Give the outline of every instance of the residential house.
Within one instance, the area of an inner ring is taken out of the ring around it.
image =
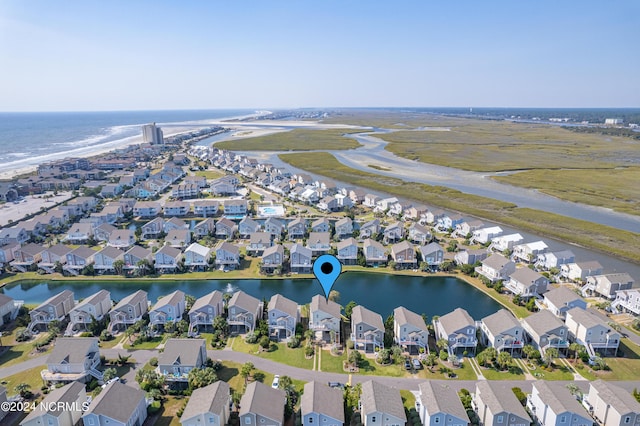
[[[486,244],[496,237],[500,236],[503,232],[502,228],[498,226],[489,227],[481,228],[477,229],[472,232],[472,241],[481,244]]]
[[[343,265],[354,265],[357,263],[358,251],[358,246],[356,240],[352,237],[337,243],[337,257]]]
[[[285,253],[283,245],[277,244],[264,250],[262,256],[260,268],[263,273],[270,274],[275,273],[278,268],[282,270],[284,262]]]
[[[396,264],[396,269],[413,269],[417,267],[417,263],[414,246],[409,242],[405,240],[399,243],[392,245],[391,248],[390,253],[393,260]]]
[[[216,237],[221,239],[225,239],[229,240],[234,238],[238,228],[235,222],[223,217],[216,222],[215,231]]]
[[[515,259],[519,259],[524,262],[532,263],[536,261],[538,257],[538,255],[544,253],[549,247],[542,241],[530,242],[532,243],[521,244],[513,246],[513,255]]]
[[[104,198],[113,198],[119,195],[123,192],[123,188],[119,183],[117,184],[107,184],[103,186],[100,192],[100,196]]]
[[[200,330],[201,325],[205,329],[212,328],[214,319],[223,314],[223,296],[222,292],[215,290],[197,299],[193,304],[188,314],[190,323],[189,328],[189,335]]]
[[[514,294],[520,295],[521,298],[526,298],[539,296],[546,292],[549,281],[546,277],[527,267],[517,268],[509,277],[509,279],[505,284],[505,288],[509,291]]]
[[[171,189],[171,196],[176,199],[181,199],[198,197],[200,193],[200,188],[197,184],[191,183],[180,183],[182,184],[173,185]]]
[[[120,249],[125,250],[134,245],[136,241],[135,235],[133,229],[115,229],[110,235],[107,244],[109,246]]]
[[[503,308],[498,311],[482,319],[480,327],[485,345],[495,348],[499,352],[508,351],[512,356],[524,347],[524,330],[520,322],[508,311]]]
[[[564,322],[548,310],[542,310],[522,320],[522,324],[527,336],[527,342],[530,343],[543,354],[546,349],[553,347],[557,349],[562,353],[566,351],[569,346],[569,336],[568,329]]]
[[[14,252],[19,250],[22,244],[15,242],[6,245],[0,246],[0,269],[6,264],[12,262],[14,259]],[[66,256],[65,259],[66,262]]]
[[[564,384],[556,382],[539,380],[533,383],[532,391],[527,400],[527,407],[532,414],[535,421],[542,426],[561,426],[565,425],[580,426],[593,426],[593,421],[584,408],[570,392]]]
[[[295,335],[295,328],[300,319],[299,310],[297,303],[279,294],[275,294],[271,298],[268,304],[268,318],[269,334],[277,340],[286,340]]]
[[[4,294],[0,293],[0,326],[7,324],[15,319],[17,316],[19,309],[23,304],[22,302],[16,301],[12,298]]]
[[[433,320],[435,334],[436,340],[445,339],[448,343],[448,351],[450,355],[457,355],[461,353],[468,352],[474,353],[477,345],[476,330],[476,323],[466,310],[457,307],[454,311]]]
[[[632,277],[627,273],[614,273],[610,274],[588,276],[586,279],[586,286],[583,287],[583,295],[585,290],[606,298],[612,300],[616,298],[616,292],[625,290],[629,290],[632,288],[634,281]]]
[[[44,398],[38,405],[37,409],[30,410],[26,416],[19,424],[21,426],[76,426],[80,420],[82,414],[82,410],[66,410],[56,409],[60,405],[74,407],[82,407],[86,403],[88,399],[85,388],[85,384],[75,381],[64,386],[54,389],[44,396]],[[8,410],[0,410],[0,421],[2,421]],[[6,401],[6,389],[2,388],[5,394],[3,401]]]
[[[93,399],[87,410],[82,417],[84,426],[139,426],[143,425],[147,416],[147,406],[145,396],[145,392],[127,385],[123,384],[118,381],[114,381],[106,386],[97,397]]]
[[[359,238],[363,239],[375,237],[379,233],[381,229],[380,225],[380,221],[378,219],[374,219],[368,222],[367,222],[360,226],[360,231]]]
[[[307,229],[307,224],[305,218],[297,218],[287,223],[288,236],[289,240],[303,239],[305,237]]]
[[[247,214],[248,210],[247,201],[242,199],[236,199],[232,200],[227,200],[223,201],[224,215],[237,216],[243,216]]]
[[[428,341],[429,333],[423,317],[401,306],[394,309],[394,342],[411,354],[416,355],[422,349],[428,352]]]
[[[383,240],[386,244],[390,244],[395,243],[401,240],[404,236],[404,228],[402,224],[403,223],[395,222],[384,229],[383,234]]]
[[[429,209],[425,215],[425,220],[426,218],[427,223],[434,225],[435,225],[439,222],[438,221],[443,219],[444,218],[446,214],[443,210],[439,209]]]
[[[190,396],[180,419],[181,426],[198,426],[211,425],[218,426],[228,424],[230,416],[230,402],[231,398],[229,385],[225,382],[220,380],[214,383],[204,387],[193,390]]]
[[[70,319],[69,325],[65,334],[69,335],[78,331],[87,331],[89,326],[94,320],[101,321],[108,313],[112,306],[111,295],[109,291],[103,289],[86,298],[73,307],[69,313]]]
[[[388,197],[390,198],[379,199],[376,203],[374,211],[384,212],[391,208],[391,206],[399,201],[396,197]]]
[[[169,244],[171,247],[182,248],[188,245],[191,241],[191,232],[187,229],[171,229],[167,234],[164,240],[165,244]]]
[[[261,255],[266,248],[273,246],[273,238],[271,233],[265,232],[255,232],[250,235],[250,239],[249,244],[246,249],[249,254],[256,255]]]
[[[615,426],[636,425],[640,424],[640,403],[626,390],[613,383],[600,380],[589,382],[589,391],[583,398],[583,403],[592,409],[589,411],[599,424],[610,426]]]
[[[75,223],[70,227],[64,240],[70,243],[75,244],[80,244],[85,243],[94,236],[93,227],[91,223],[79,222],[80,223]]]
[[[330,232],[310,232],[307,242],[307,247],[312,251],[314,256],[325,254],[329,252],[331,248],[330,239]]]
[[[150,326],[157,329],[159,325],[163,327],[168,322],[177,322],[181,320],[185,309],[185,293],[179,290],[177,290],[170,294],[160,298],[149,312]]]
[[[560,274],[564,277],[571,280],[578,281],[584,281],[589,276],[595,275],[599,275],[603,273],[603,268],[601,264],[597,261],[588,261],[584,262],[570,263],[560,265],[561,270]]]
[[[181,216],[179,217],[185,216],[189,213],[190,209],[190,203],[183,201],[172,201],[174,202],[166,201],[163,207],[163,213],[165,217],[170,216]]]
[[[259,232],[261,228],[260,224],[247,216],[240,221],[238,228],[238,232],[241,238],[249,238],[251,234]]]
[[[141,235],[142,239],[155,239],[159,238],[164,231],[164,226],[165,222],[163,218],[157,217],[152,220],[146,223],[141,226]]]
[[[81,246],[66,254],[66,258],[67,260],[65,265],[63,266],[64,270],[74,275],[76,275],[83,269],[94,262],[94,259],[96,252],[88,247],[84,246]]]
[[[176,217],[173,217],[168,220],[165,221],[163,227],[163,232],[168,233],[173,230],[187,230],[189,229],[189,225],[183,220]]]
[[[265,221],[263,226],[265,231],[270,234],[277,238],[281,237],[285,229],[285,224],[280,220],[273,217],[268,217]]]
[[[138,290],[119,301],[109,312],[110,319],[108,328],[110,332],[117,331],[121,329],[123,330],[141,320],[143,315],[147,313],[149,305],[148,302],[147,293],[142,290]]]
[[[210,189],[211,193],[217,196],[226,195],[234,195],[236,192],[236,185],[227,181],[220,179],[212,181],[210,185]]]
[[[595,312],[589,309],[583,309],[576,307],[567,311],[565,323],[568,329],[570,337],[577,342],[587,348],[587,352],[592,356],[600,352],[603,356],[608,354],[614,356],[616,355],[619,346],[621,335],[606,322]]]
[[[436,381],[428,380],[419,384],[419,390],[415,402],[415,408],[419,415],[422,424],[426,426],[437,426],[441,425],[452,426],[468,426],[470,421],[466,411],[455,389],[443,383]]]
[[[421,224],[416,222],[411,224],[409,228],[408,235],[408,239],[413,242],[417,244],[426,244],[432,239],[432,235],[429,229]]]
[[[363,205],[367,207],[373,208],[376,207],[381,198],[379,196],[372,194],[366,194],[364,198]]]
[[[441,230],[455,230],[456,227],[464,222],[464,218],[458,214],[452,214],[450,215],[446,214],[437,220],[436,227]]]
[[[326,196],[319,201],[316,207],[320,210],[328,212],[334,212],[340,210],[341,208],[335,196]]]
[[[104,242],[108,241],[111,233],[118,229],[116,227],[108,223],[102,223],[93,230],[94,234],[94,239],[100,242]]]
[[[544,294],[544,303],[548,309],[555,315],[564,319],[568,310],[577,307],[583,309],[587,309],[587,302],[575,292],[565,286],[559,287],[549,291]]]
[[[40,254],[41,260],[38,264],[38,267],[48,273],[53,273],[56,266],[58,264],[62,265],[66,263],[66,255],[72,251],[71,247],[61,244],[57,244],[44,249]]]
[[[362,389],[360,398],[361,414],[362,423],[364,426],[389,425],[404,425],[407,421],[405,411],[399,389],[389,387],[377,381],[370,380],[362,384]]]
[[[437,243],[433,242],[421,247],[420,245],[419,250],[422,257],[422,261],[425,263],[427,268],[433,270],[437,270],[442,262],[444,261],[444,249]]]
[[[124,258],[124,270],[139,270],[141,263],[146,262],[151,265],[153,261],[153,254],[151,250],[144,248],[140,246],[134,246],[126,252],[125,251]]]
[[[481,261],[481,266],[475,268],[475,270],[478,274],[483,276],[492,282],[507,280],[511,274],[515,273],[515,263],[500,254],[492,254],[491,256]]]
[[[217,215],[219,210],[219,202],[215,200],[197,200],[192,202],[193,210],[194,215],[198,217],[212,217]]]
[[[145,217],[149,218],[156,217],[161,211],[161,207],[160,203],[156,202],[148,201],[137,201],[133,208],[133,215],[137,217]]]
[[[173,247],[169,245],[165,245],[156,252],[154,256],[155,262],[154,266],[156,270],[161,273],[171,272],[175,272],[177,270],[180,261],[182,257],[182,253],[180,249]]]
[[[467,237],[472,237],[474,231],[484,227],[486,225],[482,221],[476,220],[472,220],[470,221],[464,221],[456,226],[455,234],[460,237],[466,238]]]
[[[363,189],[359,188],[354,188],[349,191],[349,197],[353,203],[354,205],[363,203],[365,198],[366,193]]]
[[[290,268],[292,273],[310,273],[312,266],[312,257],[313,253],[311,249],[305,247],[301,244],[296,244],[291,245],[290,252]]]
[[[300,399],[300,413],[302,417],[302,426],[308,426],[323,425],[344,426],[344,410],[335,409],[344,404],[342,390],[330,387],[322,383],[315,381],[305,383],[303,393]]]
[[[617,292],[616,299],[612,302],[611,307],[617,311],[618,310],[625,312],[631,313],[635,315],[640,315],[640,289],[632,289],[630,290],[624,290]]]
[[[90,380],[89,376],[102,380],[102,374],[97,370],[101,363],[98,342],[98,338],[89,338],[61,337],[56,339],[56,344],[47,359],[47,369],[41,372],[41,376],[44,382],[68,383],[76,380],[85,383]]]
[[[487,426],[525,426],[531,424],[531,419],[526,411],[514,394],[511,387],[497,381],[490,381],[486,380],[477,382],[473,399],[473,405],[477,414],[481,424]]]
[[[29,312],[31,321],[27,329],[31,332],[39,325],[44,325],[45,327],[53,320],[62,321],[74,306],[74,293],[68,290],[65,290],[53,296]]]
[[[0,245],[4,245],[12,243],[17,243],[24,244],[29,240],[29,236],[23,227],[19,226],[14,226],[10,228],[5,228],[0,230]]]
[[[331,227],[330,223],[328,219],[324,217],[321,217],[311,223],[311,232],[318,233],[327,233],[330,231]]]
[[[207,360],[206,343],[204,339],[169,338],[165,343],[164,350],[158,357],[158,364],[156,371],[164,377],[165,381],[172,385],[180,382],[184,383],[188,382],[188,376],[190,371],[194,369],[203,368]]]
[[[341,306],[335,302],[328,299],[320,295],[315,295],[311,300],[309,307],[309,329],[314,331],[317,340],[321,340],[328,343],[339,344],[341,331]]]
[[[184,254],[185,261],[184,263],[186,267],[192,270],[204,271],[209,265],[209,261],[211,257],[212,249],[204,246],[198,243],[192,243],[185,249]]]
[[[538,255],[538,259],[536,263],[536,267],[542,268],[548,270],[555,268],[560,268],[564,264],[571,263],[575,263],[575,256],[573,252],[569,250],[562,250],[564,251],[548,252],[542,253]]]
[[[374,352],[383,347],[384,325],[381,315],[369,310],[362,306],[358,305],[352,309],[351,326],[351,339],[354,344],[356,349],[363,350],[366,352]]]
[[[232,332],[245,333],[251,332],[255,329],[256,321],[262,318],[262,304],[260,300],[241,291],[236,291],[228,303],[228,315],[227,320]]]
[[[335,236],[339,239],[343,239],[351,237],[353,234],[353,223],[352,219],[348,217],[345,217],[335,222]]]
[[[410,219],[416,221],[425,216],[428,211],[428,207],[423,205],[420,205],[416,206],[412,206],[407,209],[404,210],[404,218],[406,219]]]
[[[216,255],[215,262],[216,268],[223,270],[234,270],[240,266],[240,252],[238,247],[232,244],[225,241],[221,241],[217,246],[215,250]]]
[[[194,236],[199,239],[214,235],[215,231],[215,221],[211,218],[206,218],[195,225],[193,229]]]
[[[488,249],[469,249],[463,251],[457,252],[454,256],[454,260],[457,265],[463,265],[467,264],[472,265],[478,262],[482,261],[488,257],[489,253]]]
[[[491,248],[495,251],[499,252],[503,252],[508,250],[511,251],[516,244],[520,243],[523,239],[522,235],[518,233],[503,235],[496,237],[491,240]]]
[[[382,244],[369,238],[364,241],[363,246],[363,253],[366,260],[367,266],[371,266],[378,267],[376,266],[386,265],[388,258],[387,252],[386,251]]]
[[[286,400],[285,392],[280,389],[274,389],[269,386],[257,381],[248,384],[240,402],[239,420],[241,425],[250,426],[283,426],[284,422],[284,407]]]

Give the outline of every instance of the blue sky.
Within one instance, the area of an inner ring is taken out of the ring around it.
[[[575,107],[640,107],[640,2],[636,0],[613,1],[458,1],[454,2],[400,1],[189,1],[52,1],[4,0],[0,3],[0,111],[109,110],[153,109],[428,106]]]

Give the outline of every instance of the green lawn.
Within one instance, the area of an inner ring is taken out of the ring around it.
[[[154,426],[180,426],[180,418],[176,414],[184,404],[187,398],[183,396],[167,396],[157,416]]]
[[[113,337],[115,338],[109,341],[100,341],[100,347],[104,349],[107,349],[112,348],[118,344],[121,341],[126,338],[124,333],[122,333]]]
[[[6,387],[8,396],[16,395],[15,386],[21,383],[26,383],[31,386],[30,390],[35,394],[41,393],[40,389],[44,383],[40,374],[42,370],[46,369],[46,365],[41,365],[1,379],[0,383]]]
[[[8,347],[0,356],[0,365],[7,366],[17,364],[35,356],[42,356],[47,354],[52,350],[52,345],[48,345],[45,351],[36,351],[34,344],[39,341],[44,341],[47,337],[48,333],[39,333],[37,337],[25,342],[15,342],[15,333],[16,329],[12,329],[10,334],[4,334],[8,331],[3,332],[2,339],[2,345]]]
[[[406,390],[400,390],[400,394],[405,408],[407,410],[415,409],[415,398],[414,394],[410,391]]]
[[[640,370],[640,347],[629,342],[628,339],[622,339],[619,347],[625,357],[609,357],[603,358],[611,370],[609,371],[594,371],[594,374],[599,378],[606,380],[629,380],[633,378],[637,378]]]
[[[534,369],[529,369],[531,374],[537,379],[540,379],[556,381],[572,381],[574,378],[573,373],[567,367],[563,365],[558,361],[555,362],[555,367],[552,371],[548,371],[540,366],[538,366]]]
[[[482,375],[489,380],[525,380],[525,375],[521,368],[515,365],[509,370],[501,371],[491,368],[481,368]]]
[[[321,360],[321,371],[325,372],[344,373],[343,363],[347,358],[346,352],[341,356],[335,356],[331,355],[330,350],[323,350]]]
[[[291,131],[249,138],[230,140],[216,143],[216,147],[222,149],[226,149],[238,151],[304,151],[321,149],[328,150],[343,150],[355,148],[361,146],[356,140],[342,136],[345,134],[362,132],[362,130],[346,129],[329,129],[325,130],[309,129],[293,129]]]
[[[210,169],[208,170],[200,170],[195,172],[196,177],[197,176],[202,176],[206,178],[211,180],[219,178],[225,175],[225,173],[216,169]]]
[[[233,350],[252,354],[278,362],[296,367],[312,370],[313,364],[313,359],[306,359],[304,353],[304,341],[302,342],[300,347],[295,349],[288,348],[285,343],[278,343],[272,344],[273,349],[268,352],[258,352],[259,345],[255,344],[247,344],[242,337],[237,337],[233,344]]]
[[[164,342],[169,335],[162,335],[153,338],[149,341],[143,342],[137,345],[132,345],[127,342],[122,346],[126,349],[142,350],[145,349],[154,349],[160,344]],[[130,340],[135,341],[135,337]]]

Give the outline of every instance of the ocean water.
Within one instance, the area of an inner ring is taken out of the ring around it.
[[[141,136],[141,125],[153,122],[166,129],[187,123],[206,125],[207,121],[252,114],[256,110],[239,110],[189,110],[167,111],[69,112],[7,113],[0,113],[0,172],[6,172],[40,164],[47,161],[68,156],[85,156],[106,148],[113,149]]]

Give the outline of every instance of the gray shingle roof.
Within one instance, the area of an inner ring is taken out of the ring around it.
[[[91,305],[95,305],[99,303],[105,299],[110,299],[110,292],[103,289],[89,296],[75,306],[72,310],[76,311],[77,310],[81,310],[84,306]]]
[[[171,365],[178,361],[180,365],[189,366],[198,366],[198,357],[203,346],[205,346],[205,339],[185,339],[171,338],[166,341],[163,352],[159,355],[158,364],[161,365]]]
[[[221,304],[223,299],[223,293],[217,290],[215,290],[197,299],[193,304],[189,312],[195,312],[203,307],[208,306],[217,306]]]
[[[284,407],[286,398],[284,390],[278,389],[274,389],[260,382],[255,381],[248,384],[245,392],[241,399],[240,406],[240,416],[249,413],[258,414],[269,419],[276,421],[282,424],[284,416]]]
[[[538,391],[541,400],[546,404],[557,414],[569,411],[580,415],[586,418],[589,415],[567,388],[565,384],[539,380],[532,384]]]
[[[268,310],[270,311],[275,309],[285,313],[295,318],[297,317],[298,309],[298,305],[296,302],[289,299],[279,294],[274,294],[271,298],[268,304]]]
[[[384,331],[384,326],[383,321],[381,315],[370,310],[360,305],[353,308],[351,320],[352,324],[364,323],[369,325],[379,330]]]
[[[153,307],[152,310],[156,310],[163,306],[168,305],[175,306],[180,302],[185,300],[185,293],[179,290],[174,291],[174,292],[159,299]]]
[[[618,386],[612,383],[601,380],[597,380],[590,383],[591,388],[593,388],[605,403],[612,406],[617,412],[623,415],[629,413],[640,413],[640,404],[629,392]],[[589,398],[589,399],[593,406],[593,400]],[[591,390],[588,394],[591,395]]]
[[[500,270],[511,261],[503,256],[499,254],[494,254],[482,261],[482,264],[487,266],[496,270]]]
[[[70,364],[74,364],[83,363],[86,355],[90,352],[91,347],[98,342],[98,338],[83,338],[77,337],[63,338],[65,337],[56,339],[54,348],[47,359],[47,364],[58,364],[64,361]]]
[[[341,307],[338,303],[328,300],[320,295],[317,295],[312,298],[310,305],[310,312],[319,311],[325,312],[336,318],[341,319]]]
[[[218,381],[207,386],[194,390],[188,401],[181,418],[186,420],[204,413],[210,412],[218,415],[229,402],[230,387],[225,381]],[[220,419],[224,422],[225,419]]]
[[[117,248],[112,246],[106,246],[106,247],[99,251],[98,253],[107,257],[108,258],[114,259],[120,256],[124,256],[124,252]]]
[[[486,327],[494,336],[499,334],[514,327],[518,327],[521,325],[514,316],[510,312],[505,309],[500,309],[499,311],[486,317],[481,320]]]
[[[467,311],[461,308],[456,308],[455,310],[439,318],[439,322],[447,335],[451,335],[467,326],[475,326],[475,322],[471,316],[469,315]]]
[[[566,287],[562,286],[554,289],[548,292],[544,295],[545,299],[548,299],[554,306],[559,308],[565,306],[569,303],[576,300],[585,300],[573,291]]]
[[[476,382],[476,393],[480,392],[480,398],[483,403],[487,405],[491,412],[495,415],[501,412],[507,412],[525,419],[530,419],[527,413],[514,394],[510,386],[494,381],[489,381],[485,380]]]
[[[605,327],[610,328],[602,319],[592,312],[588,310],[585,310],[579,307],[575,307],[567,311],[567,318],[570,316],[575,322],[587,328],[595,327],[600,325]]]
[[[145,396],[144,392],[116,381],[110,384],[93,400],[85,414],[91,414],[102,415],[126,424],[134,413],[140,402]]]
[[[120,301],[112,310],[119,309],[129,304],[134,305],[138,303],[142,300],[147,298],[147,294],[144,290],[139,290],[134,293],[127,296]]]
[[[433,381],[427,381],[419,385],[420,396],[419,397],[422,405],[425,406],[429,414],[442,413],[446,413],[469,422],[468,416],[455,390],[447,385],[438,383]]]
[[[336,246],[337,250],[341,250],[347,247],[352,246],[356,246],[357,248],[357,243],[355,239],[351,237],[337,243]]]
[[[387,386],[375,381],[372,380],[362,383],[362,391],[361,396],[362,410],[367,413],[379,412],[392,415],[402,420],[406,421],[406,416],[399,390]]]
[[[57,402],[70,403],[77,401],[80,393],[84,390],[85,384],[75,381],[62,387],[52,390],[39,405],[38,409],[32,410],[29,413],[20,424],[24,424],[40,417],[45,413],[47,413],[55,417],[57,417],[64,413],[64,410],[57,410],[54,405],[49,405]],[[45,411],[43,407],[50,407],[52,410]]]
[[[397,323],[401,325],[404,324],[409,324],[423,331],[427,331],[426,325],[422,316],[415,313],[401,306],[394,309],[394,318]]]
[[[248,312],[252,313],[256,312],[260,303],[260,300],[242,291],[236,291],[233,295],[228,304],[229,307],[236,306]]]
[[[265,249],[263,253],[262,258],[264,258],[275,253],[280,253],[282,259],[284,255],[284,248],[281,244],[277,244],[272,246]]]
[[[540,336],[545,334],[554,329],[564,326],[564,324],[561,320],[548,310],[542,310],[524,319],[523,320],[524,324],[528,325],[528,327]]]
[[[55,295],[48,299],[36,308],[34,309],[40,309],[45,306],[50,304],[52,305],[56,305],[60,303],[64,300],[68,298],[69,298],[73,299],[74,295],[70,290],[65,290]]]
[[[312,413],[324,414],[336,420],[340,423],[344,423],[344,411],[339,409],[343,404],[343,395],[341,390],[329,387],[316,381],[312,381],[305,384],[303,393],[301,397],[300,409],[303,416]]]
[[[527,267],[523,267],[515,270],[515,272],[510,275],[510,279],[511,278],[525,285],[530,284],[539,279],[544,277],[542,275],[535,271]]]

